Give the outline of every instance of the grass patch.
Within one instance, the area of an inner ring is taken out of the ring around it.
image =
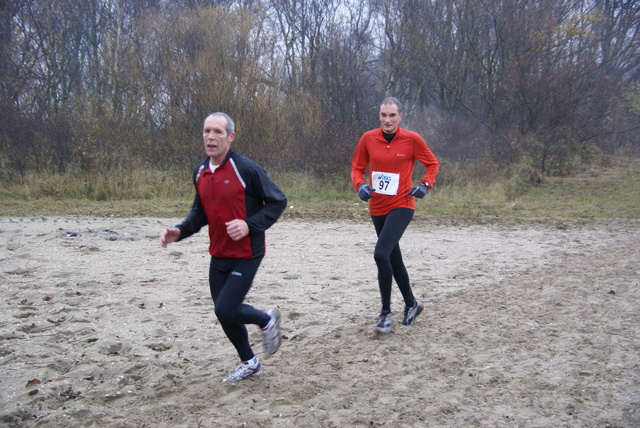
[[[482,222],[510,220],[526,221],[592,221],[611,218],[640,219],[640,160],[629,158],[608,158],[605,164],[584,166],[567,177],[545,177],[540,184],[531,183],[530,170],[516,170],[508,176],[485,181],[478,179],[461,179],[453,183],[439,183],[423,200],[419,200],[415,220],[441,218]],[[181,218],[187,214],[193,199],[193,189],[190,172],[140,170],[136,171],[119,171],[108,176],[94,177],[90,181],[73,175],[57,176],[30,175],[22,184],[4,183],[0,191],[0,216],[83,215],[127,217],[162,217]],[[367,204],[360,201],[351,187],[348,174],[317,180],[303,173],[272,174],[274,179],[287,195],[289,202],[283,218],[326,221],[337,220],[369,221]]]
[[[610,218],[635,219],[640,218],[640,164],[637,160],[618,160],[616,165],[604,168],[589,167],[575,175],[561,178],[551,177],[546,180],[542,186],[533,189],[514,203],[511,209],[523,217],[552,217],[591,220]]]
[[[487,184],[479,184],[471,182],[434,189],[426,204],[419,203],[417,212],[422,216],[440,215],[466,219],[475,222],[508,220],[553,222],[574,221],[591,221],[616,218],[623,219],[640,219],[640,159],[624,158],[607,158],[603,165],[590,165],[581,167],[570,176],[560,177],[544,177],[540,184],[524,186],[516,175]]]

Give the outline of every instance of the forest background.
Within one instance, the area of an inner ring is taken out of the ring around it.
[[[55,210],[72,213],[85,202],[136,201],[119,213],[182,216],[193,195],[191,170],[202,157],[201,122],[210,111],[225,111],[235,119],[238,137],[233,148],[261,164],[286,192],[293,207],[320,200],[326,213],[358,204],[348,177],[352,153],[362,132],[378,126],[378,107],[384,96],[395,96],[404,103],[403,127],[421,133],[442,164],[430,207],[446,206],[446,201],[459,200],[458,210],[473,213],[486,199],[497,199],[517,211],[522,195],[535,195],[535,189],[559,177],[601,180],[603,170],[621,164],[623,173],[615,178],[615,191],[605,187],[600,196],[625,195],[636,203],[621,210],[623,216],[637,217],[640,110],[640,2],[625,0],[0,0],[0,180],[4,214],[25,214]],[[582,192],[591,193],[593,182],[586,180]],[[360,217],[362,206],[346,214]],[[557,198],[576,193],[573,187]],[[588,216],[588,203],[580,209]]]

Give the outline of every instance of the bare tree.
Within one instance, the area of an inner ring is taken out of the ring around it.
[[[192,133],[211,109],[229,111],[243,128],[242,149],[266,165],[324,173],[339,171],[358,134],[376,124],[376,105],[385,94],[398,96],[406,103],[404,124],[430,136],[452,159],[468,161],[489,155],[506,163],[523,155],[536,157],[542,170],[547,170],[549,160],[589,152],[596,145],[610,152],[639,144],[631,136],[638,129],[637,86],[640,75],[640,5],[634,0],[385,0],[379,1],[329,0],[0,0],[0,126],[0,171],[15,177],[34,169],[94,171],[142,164],[185,167],[201,153]]]

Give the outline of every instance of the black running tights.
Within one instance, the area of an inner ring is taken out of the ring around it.
[[[270,318],[265,312],[258,310],[251,306],[243,303],[246,295],[251,287],[253,280],[262,260],[262,257],[247,259],[228,259],[211,257],[209,276],[210,291],[215,305],[215,313],[225,333],[238,352],[241,361],[247,361],[255,356],[250,346],[246,324],[256,324],[263,329],[268,323]]]
[[[382,311],[391,311],[391,303],[392,279],[395,280],[407,306],[413,306],[415,302],[410,283],[408,274],[402,258],[399,242],[406,228],[414,216],[414,210],[407,208],[396,208],[386,215],[382,216],[371,216],[378,238],[374,252],[374,257],[378,270],[378,280],[382,305]]]

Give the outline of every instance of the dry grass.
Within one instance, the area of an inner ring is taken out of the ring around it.
[[[461,180],[457,183],[439,185],[424,199],[418,202],[417,219],[433,218],[463,220],[479,222],[511,220],[524,221],[588,221],[611,218],[640,219],[640,159],[626,158],[607,158],[607,162],[586,166],[567,177],[545,177],[540,185],[521,187],[514,193],[514,176],[485,183],[474,180]],[[183,217],[189,210],[194,195],[189,177],[160,172],[138,171],[120,179],[100,180],[90,183],[71,177],[50,177],[28,180],[22,185],[5,185],[0,193],[0,216],[79,215],[130,217]],[[289,197],[289,207],[282,217],[312,220],[368,220],[366,204],[359,201],[350,186],[348,177],[334,177],[320,182],[302,174],[287,174],[273,177]],[[155,186],[148,186],[150,182],[159,183]]]

